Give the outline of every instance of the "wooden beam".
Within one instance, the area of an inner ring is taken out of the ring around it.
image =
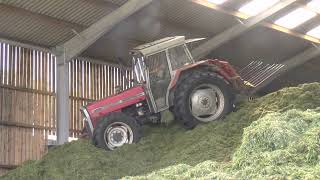
[[[15,165],[8,165],[0,164],[0,168],[11,170],[16,168],[19,166]]]
[[[52,131],[56,130],[56,128],[40,126],[41,125],[32,125],[24,123],[19,122],[7,121],[0,121],[0,126],[16,127],[21,128],[37,129],[42,130],[54,130]],[[69,129],[70,133],[71,132],[81,133],[81,130]]]
[[[286,33],[292,36],[300,38],[314,43],[320,44],[320,39],[301,33],[295,31],[279,26],[275,24],[264,21],[265,22],[261,22],[260,25],[276,30],[281,32]],[[226,9],[214,4],[209,2],[205,0],[190,0],[195,3],[215,10],[226,14],[231,15],[237,18],[245,20],[249,18],[250,16],[237,11],[226,10]]]
[[[238,11],[234,11],[228,10],[220,6],[213,3],[208,2],[210,1],[204,0],[189,0],[197,4],[210,8],[223,13],[234,16],[238,18],[244,19],[248,19],[250,16],[245,14]]]
[[[28,128],[46,130],[55,130],[55,128],[50,127],[46,127],[38,125],[33,125],[25,123],[12,121],[0,121],[0,125],[3,126],[19,127],[20,128]]]
[[[45,92],[41,90],[38,90],[26,88],[22,88],[14,86],[7,85],[1,84],[0,84],[0,88],[12,90],[23,92],[25,92],[37,94],[52,96],[55,96],[55,93],[49,92]]]
[[[251,16],[251,17],[245,19],[242,23],[235,25],[232,27],[215,36],[199,46],[192,51],[192,54],[196,60],[204,57],[210,53],[213,50],[240,35],[248,31],[256,26],[260,23],[264,21],[269,17],[277,13],[281,10],[291,5],[298,0],[283,0],[261,13],[255,16]]]

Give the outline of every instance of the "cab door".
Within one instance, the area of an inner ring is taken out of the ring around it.
[[[148,69],[148,78],[146,79],[149,79],[147,83],[149,91],[149,97],[153,106],[153,109],[155,113],[162,111],[169,108],[168,95],[169,91],[169,87],[171,79],[170,71],[169,66],[167,59],[166,51],[163,51],[147,57],[146,56],[145,62]]]

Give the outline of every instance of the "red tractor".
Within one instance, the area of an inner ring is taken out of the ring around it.
[[[87,131],[95,145],[102,148],[113,150],[125,144],[129,144],[138,142],[141,136],[141,126],[146,123],[151,122],[159,122],[161,119],[161,112],[170,109],[176,118],[182,125],[188,129],[194,128],[197,124],[214,121],[222,118],[232,110],[233,106],[233,102],[236,94],[246,89],[245,83],[240,77],[232,66],[227,62],[219,60],[205,60],[195,62],[187,46],[188,43],[198,40],[185,40],[185,36],[178,36],[176,37],[170,37],[136,47],[131,51],[134,76],[133,82],[134,87],[93,103],[81,108],[82,113],[85,117],[85,123]]]

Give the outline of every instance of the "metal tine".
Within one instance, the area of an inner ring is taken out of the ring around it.
[[[238,71],[239,73],[240,74],[255,62],[253,61],[250,62],[250,63],[240,70]]]
[[[259,77],[260,77],[260,75],[264,73],[264,72],[268,70],[269,66],[270,65],[266,65],[264,66],[260,69],[257,70],[257,72],[256,70],[254,74],[251,74],[251,77],[247,80],[252,83],[253,81]]]
[[[273,73],[278,71],[281,66],[284,66],[281,64],[276,64],[273,68],[269,70],[266,74],[258,79],[253,83],[257,84],[261,83],[259,82],[266,80],[264,79],[270,75],[270,74],[274,74]]]
[[[253,61],[250,63],[245,67],[239,71],[239,74],[244,74],[248,72],[248,70],[253,69],[251,68],[255,66],[260,62],[256,61]]]
[[[251,68],[246,75],[248,78],[248,76],[251,77],[253,73],[254,75],[256,72],[257,71],[263,69],[265,65],[261,62],[261,63],[256,64],[256,66],[251,67]]]
[[[249,63],[246,67],[242,68],[239,72],[239,74],[243,74],[241,73],[246,72],[247,68],[248,69],[256,63],[259,61],[253,61]]]
[[[264,76],[260,76],[260,77],[250,82],[256,86],[258,84],[266,77],[274,71],[270,71],[270,73],[266,73]]]
[[[260,61],[254,61],[251,63],[243,69],[240,71],[240,74],[244,75],[243,76],[247,74],[249,74],[247,73],[253,70],[253,69],[262,64],[262,62]]]
[[[270,77],[282,68],[285,65],[279,64],[269,64],[263,65],[265,64],[261,61],[253,61],[249,63],[249,64],[239,71],[239,73],[242,78],[243,79],[251,83],[252,85],[257,86],[259,85]]]
[[[270,74],[270,75],[266,77],[260,82],[255,86],[257,87],[258,86],[269,78],[277,72],[282,69],[285,65],[281,64],[277,67],[277,70]]]
[[[255,87],[257,87],[262,83],[268,79],[282,68],[280,65],[279,67],[277,67],[275,71],[274,71],[270,74],[262,79],[258,82],[255,83]]]
[[[273,72],[274,71],[275,71],[278,65],[276,64],[272,64],[274,65],[270,66],[263,72],[254,79],[253,79],[251,83],[257,84],[258,83],[262,80],[267,76]]]
[[[256,60],[252,61],[243,68],[242,69],[241,71],[240,69],[240,73],[242,71],[248,67],[249,67],[254,64],[258,62],[259,61],[254,61]]]
[[[251,79],[248,79],[249,82],[253,84],[254,81],[262,75],[269,69],[269,65],[265,65],[264,67],[263,65],[263,68],[258,70],[257,72],[256,70],[255,74],[252,74],[250,78]]]
[[[277,72],[281,70],[285,65],[281,65],[283,64],[279,65],[275,71],[268,76],[263,79],[259,84],[260,84],[266,80]]]
[[[246,79],[244,80],[252,78],[256,73],[257,75],[257,72],[259,72],[263,70],[264,68],[263,64],[258,64],[260,65],[255,67],[242,77],[244,78],[242,79]]]
[[[247,68],[246,72],[241,74],[241,76],[245,79],[246,79],[251,76],[249,75],[251,74],[258,69],[260,69],[262,64],[261,62],[258,62],[256,63],[251,66]]]
[[[265,70],[258,74],[253,78],[249,80],[250,83],[255,84],[257,83],[262,79],[269,74],[273,72],[277,66],[277,64],[271,64],[273,65],[268,65]]]

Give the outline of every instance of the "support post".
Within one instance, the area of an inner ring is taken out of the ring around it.
[[[57,70],[56,74],[57,80],[56,99],[57,121],[57,144],[61,145],[67,142],[68,142],[69,134],[69,114],[70,110],[69,93],[69,74],[68,63],[65,62],[64,52],[63,55],[56,56],[57,60]]]
[[[57,113],[57,144],[63,144],[68,142],[69,132],[69,114],[70,110],[69,93],[69,81],[68,62],[79,55],[102,36],[123,20],[138,11],[152,2],[152,0],[130,0],[120,7],[104,17],[71,39],[60,46],[58,46],[53,50],[57,58],[57,101],[56,105]]]

